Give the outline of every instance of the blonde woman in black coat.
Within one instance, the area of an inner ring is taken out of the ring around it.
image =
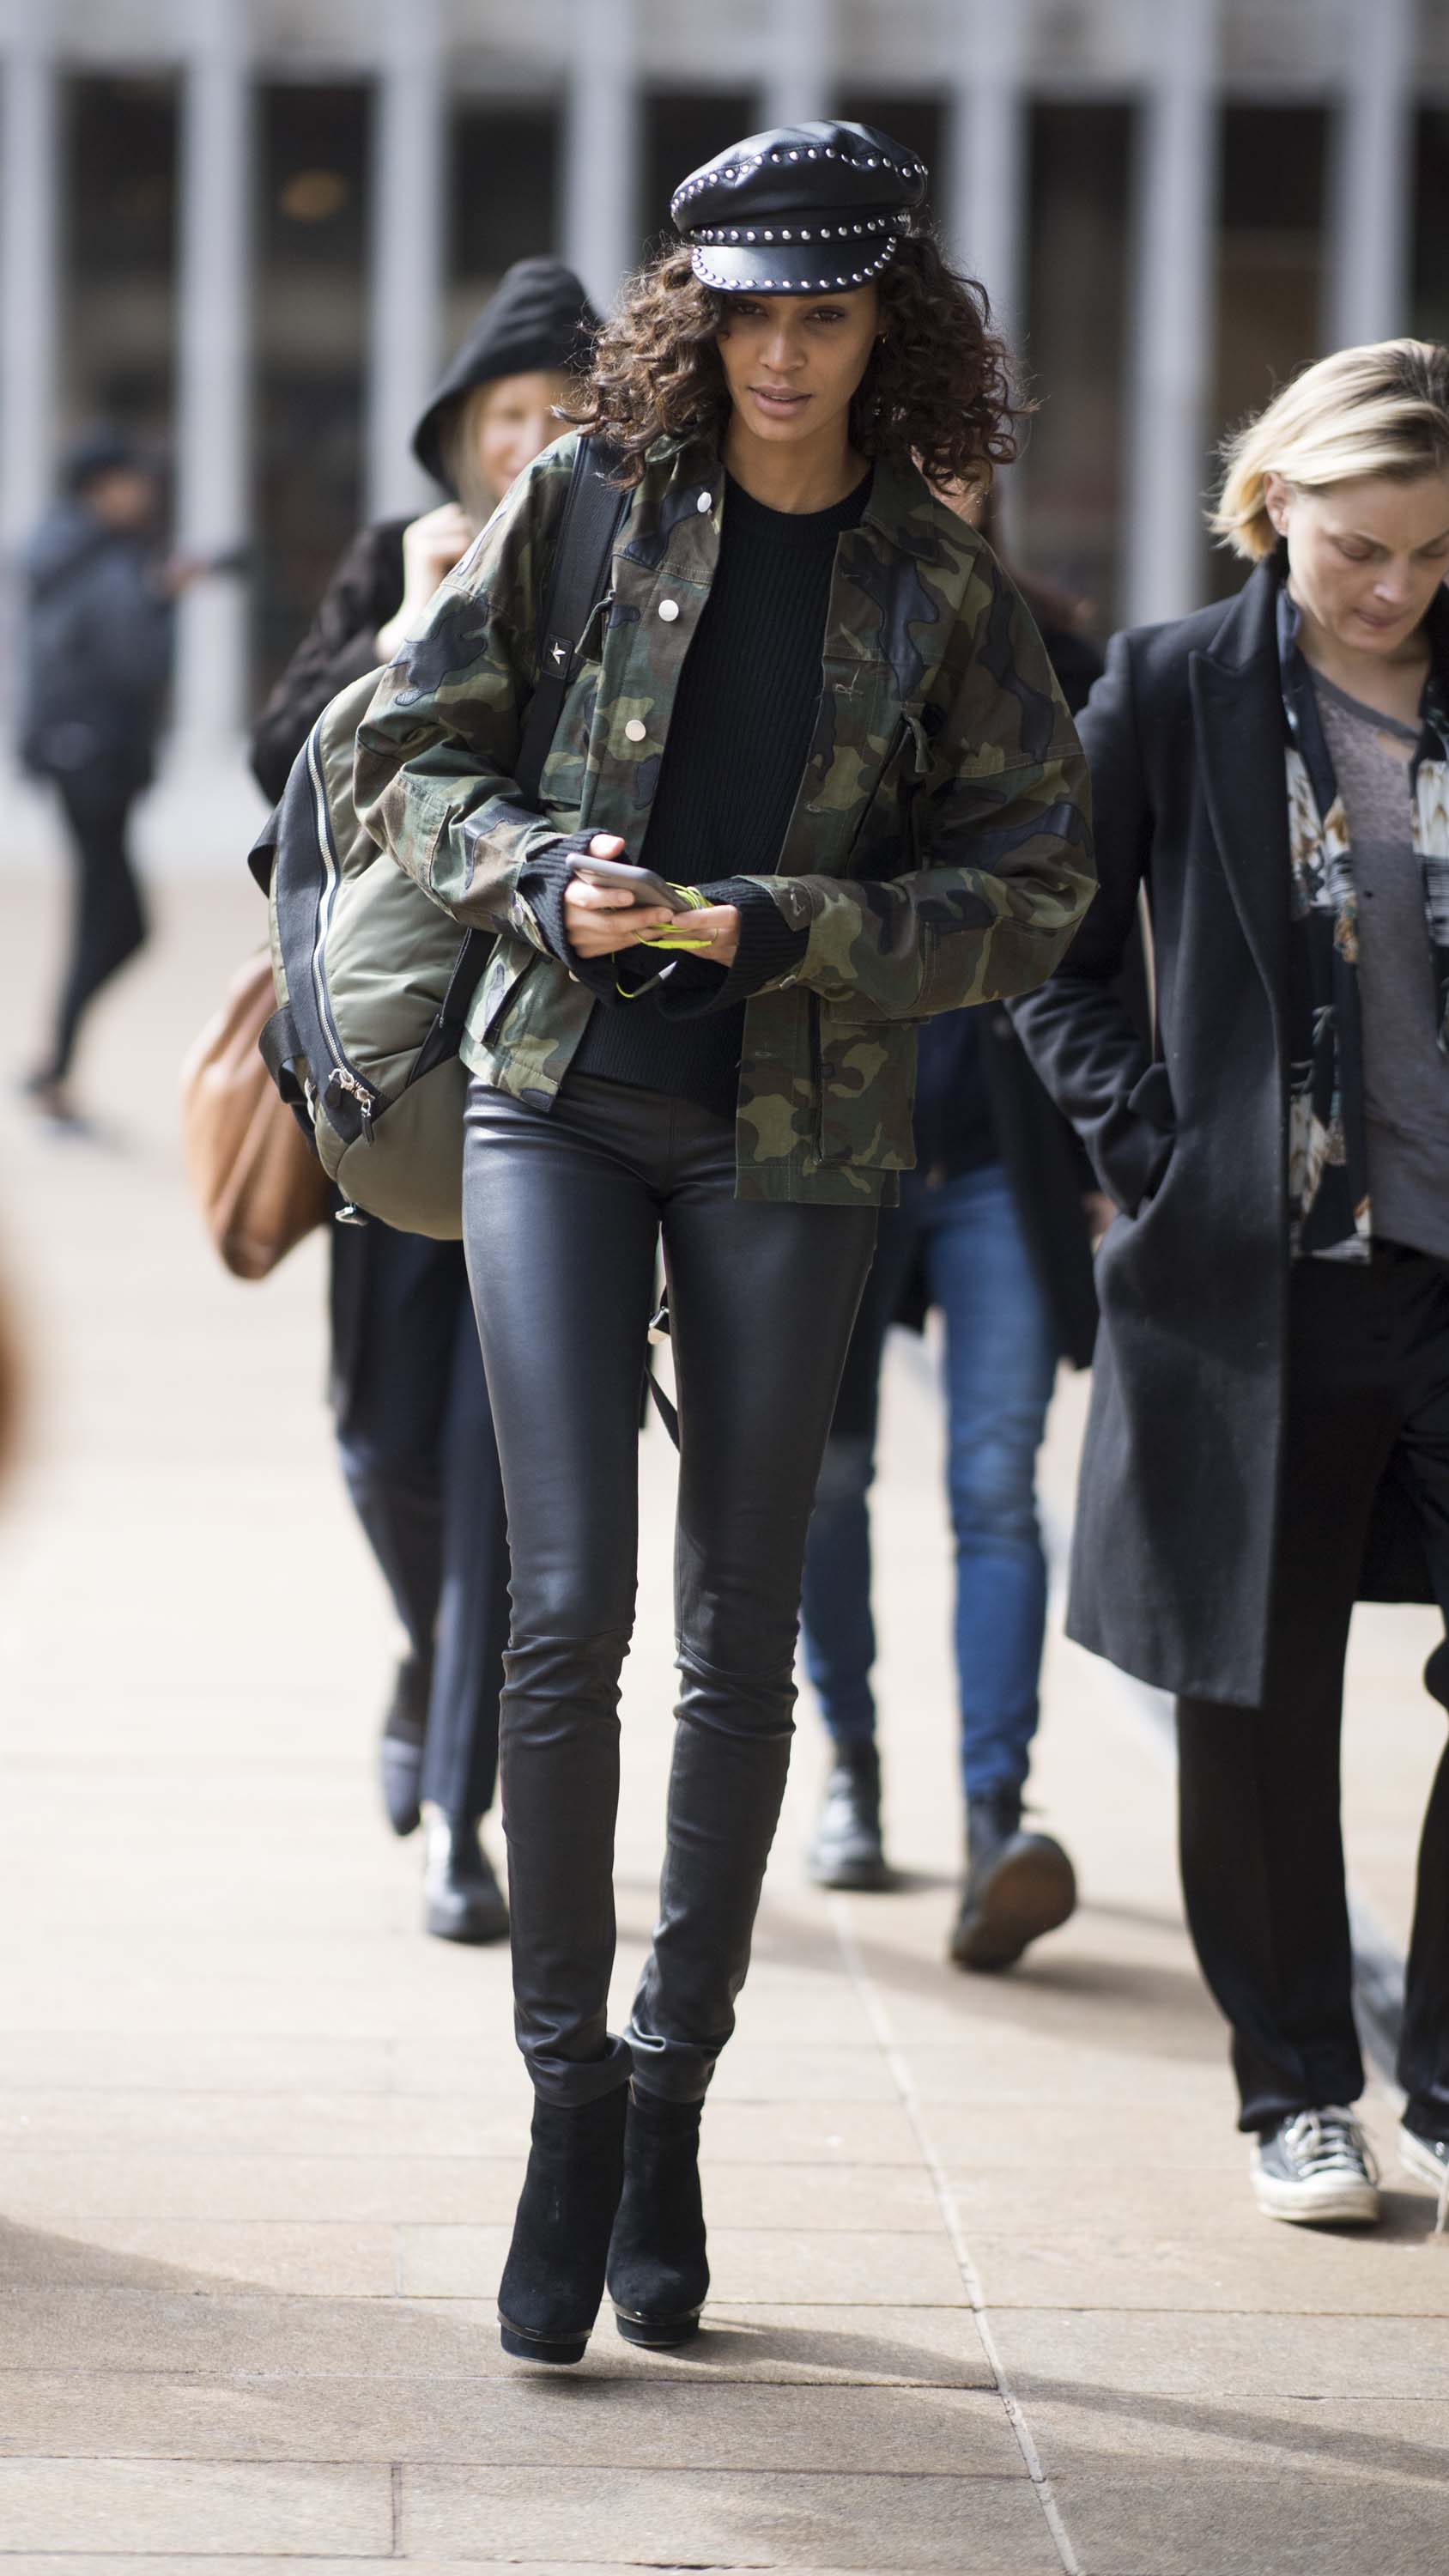
[[[1097,1261],[1101,1324],[1077,1523],[1069,1630],[1080,1642],[1178,1697],[1183,1877],[1190,1925],[1205,1976],[1229,2021],[1258,2206],[1274,2219],[1370,2223],[1380,2210],[1372,2159],[1353,2110],[1364,2081],[1354,2019],[1338,1788],[1343,1662],[1355,1594],[1449,1600],[1449,624],[1449,351],[1400,340],[1338,353],[1303,374],[1232,444],[1216,531],[1256,568],[1238,597],[1175,624],[1118,636],[1080,725],[1092,768],[1101,891],[1060,971],[1012,1012],[1041,1075],[1078,1127],[1119,1210]],[[1444,1758],[1424,1823],[1399,2075],[1408,2100],[1399,2144],[1405,2169],[1449,2197],[1449,1755]],[[1159,1046],[1151,1053],[1110,992],[1144,889],[1155,948]],[[1438,1650],[1425,1682],[1449,1703],[1449,1653]]]

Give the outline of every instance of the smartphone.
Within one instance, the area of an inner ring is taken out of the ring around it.
[[[684,898],[653,871],[621,861],[584,854],[570,856],[570,871],[588,882],[604,887],[626,889],[640,906],[662,906],[672,913],[684,913],[690,909]]]

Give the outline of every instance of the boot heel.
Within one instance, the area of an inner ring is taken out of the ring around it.
[[[583,2360],[589,2338],[588,2332],[568,2337],[549,2337],[531,2334],[513,2325],[499,2313],[500,2347],[509,2356],[542,2364],[571,2365]]]
[[[615,2304],[615,2322],[620,2337],[631,2344],[650,2350],[669,2350],[678,2348],[695,2339],[700,2331],[701,2309],[696,2309],[672,2316],[642,2315],[624,2309]]]

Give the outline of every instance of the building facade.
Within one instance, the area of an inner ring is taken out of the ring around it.
[[[513,258],[554,247],[604,301],[665,222],[670,187],[688,167],[759,124],[840,112],[883,125],[923,152],[949,242],[987,286],[1028,370],[1037,405],[1025,459],[1010,478],[1009,529],[1023,561],[1091,601],[1099,624],[1178,613],[1232,576],[1205,548],[1200,517],[1217,437],[1296,366],[1328,346],[1405,329],[1449,333],[1449,0],[912,0],[429,0],[0,0],[0,540],[13,552],[43,505],[63,435],[101,416],[128,422],[170,450],[179,544],[209,556],[247,549],[249,574],[201,583],[185,602],[177,722],[201,746],[232,734],[294,640],[357,517],[427,503],[407,438],[442,353]]]

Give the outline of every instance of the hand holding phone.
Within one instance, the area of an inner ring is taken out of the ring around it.
[[[732,910],[706,907],[703,898],[621,858],[625,845],[617,836],[596,835],[587,854],[570,855],[570,882],[563,899],[569,940],[581,957],[594,958],[641,946],[709,954],[723,936],[732,955],[739,922]],[[687,935],[677,925],[688,919],[693,935]]]
[[[658,906],[673,914],[690,908],[679,892],[651,870],[619,859],[590,853],[582,856],[576,855],[570,859],[571,872],[587,884],[628,892],[632,903],[641,906]]]

